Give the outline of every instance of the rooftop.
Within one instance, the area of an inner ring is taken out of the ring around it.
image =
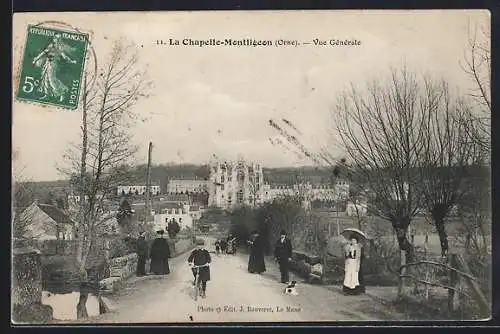
[[[39,204],[38,202],[37,206],[46,214],[58,224],[69,224],[74,225],[75,223],[69,216],[55,206],[47,204]]]

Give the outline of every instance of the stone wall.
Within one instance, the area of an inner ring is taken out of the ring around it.
[[[120,288],[124,281],[136,274],[135,273],[138,258],[136,253],[132,253],[122,257],[111,259],[109,263],[110,277],[107,278],[100,281],[100,288],[103,292],[107,292],[111,293],[114,292]]]
[[[46,323],[52,319],[52,308],[42,304],[42,268],[40,251],[32,248],[25,247],[23,248],[13,248],[12,279],[12,286],[11,290],[13,311],[12,316],[12,320],[16,323]]]
[[[310,282],[316,281],[322,282],[324,277],[324,273],[323,266],[321,263],[321,257],[302,252],[294,251],[290,263],[290,268],[302,277],[307,279]]]
[[[110,277],[107,278],[100,281],[100,290],[104,293],[112,293],[120,289],[125,281],[135,275],[138,258],[136,252],[122,257],[111,259],[109,264],[110,268]],[[175,249],[171,244],[171,249],[173,248],[176,250],[171,250],[172,257],[175,257],[184,253],[192,249],[193,246],[190,240],[179,240],[175,245]],[[150,261],[147,261],[146,266],[146,272],[149,272],[149,267]]]

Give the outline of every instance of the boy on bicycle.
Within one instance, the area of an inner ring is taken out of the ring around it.
[[[208,265],[211,263],[211,258],[209,252],[205,249],[204,244],[198,244],[194,250],[193,250],[188,259],[188,264],[196,266],[204,266],[197,268],[192,268],[193,275],[195,279],[193,282],[194,286],[196,283],[196,274],[198,269],[199,276],[199,280],[201,283],[202,290],[200,294],[202,298],[206,298],[206,284],[210,279],[210,269]]]

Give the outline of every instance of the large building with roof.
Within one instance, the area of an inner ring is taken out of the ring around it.
[[[263,203],[264,199],[263,194],[263,187],[264,181],[262,167],[261,165],[253,162],[248,162],[241,158],[236,161],[215,161],[211,163],[209,183],[208,187],[209,191],[209,206],[230,209],[242,205],[257,205]]]

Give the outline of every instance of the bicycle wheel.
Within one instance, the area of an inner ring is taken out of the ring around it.
[[[199,291],[199,274],[197,275],[196,276],[194,288],[194,299],[196,302],[198,297]]]

